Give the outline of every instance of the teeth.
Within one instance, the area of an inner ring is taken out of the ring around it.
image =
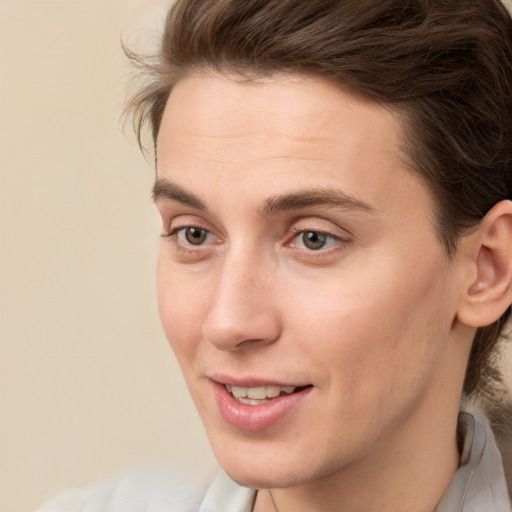
[[[266,390],[267,392],[266,387],[256,387],[252,388],[248,388],[247,390],[247,394],[246,396],[251,399],[260,399],[258,400],[264,399],[267,397]]]
[[[247,388],[238,387],[227,384],[225,386],[227,391],[233,395],[239,402],[250,405],[258,405],[266,402],[268,398],[276,398],[283,392],[287,394],[291,394],[295,391],[296,387],[290,386],[281,387],[277,386],[263,386]]]
[[[248,405],[260,405],[268,402],[268,400],[263,400],[244,398],[239,398],[237,399],[240,403]]]
[[[247,397],[248,389],[249,388],[241,388],[233,386],[231,391],[233,395],[237,398]]]
[[[268,386],[266,389],[266,396],[270,398],[273,398],[279,396],[280,393],[282,388],[281,388],[277,386]]]

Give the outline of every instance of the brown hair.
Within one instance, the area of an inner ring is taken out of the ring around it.
[[[142,58],[127,50],[128,55],[150,78],[128,103],[140,144],[142,127],[149,123],[155,144],[167,98],[174,84],[190,72],[207,69],[222,73],[236,73],[245,78],[259,77],[284,72],[315,75],[333,81],[379,103],[390,105],[403,115],[405,132],[404,148],[412,169],[426,181],[435,198],[438,237],[450,256],[454,254],[459,240],[470,227],[476,225],[498,201],[512,197],[512,20],[500,0],[177,0],[168,14],[159,53],[154,59]],[[510,312],[510,308],[498,321],[477,331],[468,366],[464,387],[466,393],[490,391],[499,378],[494,359],[496,345]]]

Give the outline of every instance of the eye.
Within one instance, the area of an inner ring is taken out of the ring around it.
[[[182,229],[178,232],[178,236],[181,234],[185,239],[189,243],[193,245],[201,245],[207,240],[209,233],[205,230],[200,228],[192,227],[189,227]]]
[[[192,245],[198,246],[202,245],[209,240],[212,236],[210,232],[204,229],[196,227],[183,227],[185,228],[180,228],[171,233],[176,235],[179,242]]]
[[[332,245],[341,240],[338,237],[324,232],[308,230],[310,231],[303,231],[296,234],[293,243],[296,247],[313,251],[317,251],[323,249]]]
[[[328,236],[323,233],[312,231],[302,232],[301,239],[303,245],[309,249],[314,250],[318,250],[324,248],[328,241]]]

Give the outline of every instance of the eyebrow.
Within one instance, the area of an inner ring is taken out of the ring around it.
[[[207,211],[207,208],[205,204],[202,200],[192,193],[187,191],[175,183],[165,180],[157,179],[152,190],[152,198],[155,203],[162,200],[166,200],[175,201],[202,211]]]
[[[325,189],[318,189],[299,191],[286,194],[273,196],[265,200],[261,209],[262,215],[273,215],[292,210],[296,210],[318,206],[329,206],[346,209],[358,210],[371,213],[375,211],[374,207],[353,196],[349,195],[343,191],[336,189],[329,188]],[[157,179],[153,187],[152,194],[154,202],[165,200],[175,201],[201,211],[208,211],[206,204],[198,197],[175,183],[161,179]]]
[[[262,210],[264,214],[270,215],[286,211],[307,208],[315,206],[329,206],[346,209],[353,209],[368,212],[372,212],[376,210],[370,205],[357,198],[347,194],[341,190],[329,188],[327,189],[316,189],[297,192],[283,195],[276,195],[266,200]]]

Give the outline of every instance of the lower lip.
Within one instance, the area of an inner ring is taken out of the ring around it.
[[[227,391],[223,385],[213,381],[213,388],[214,396],[223,419],[230,425],[240,430],[251,431],[265,430],[273,426],[290,414],[300,405],[313,388],[309,387],[292,394],[271,399],[267,402],[260,405],[249,405],[243,404],[234,399]]]

